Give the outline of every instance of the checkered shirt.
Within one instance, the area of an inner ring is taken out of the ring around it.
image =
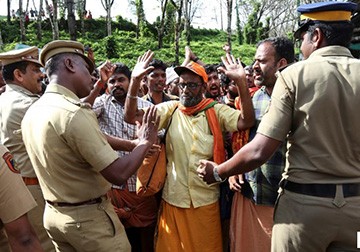
[[[128,140],[132,140],[137,138],[136,131],[136,125],[126,123],[124,120],[124,106],[117,101],[113,96],[107,94],[103,94],[102,96],[97,97],[95,101],[93,106],[93,110],[97,116],[101,130],[106,134]],[[127,181],[128,190],[131,192],[136,192],[136,174],[133,174]],[[151,103],[140,98],[137,98],[138,108],[149,107]],[[124,151],[118,151],[119,158],[129,153]],[[120,186],[113,185],[114,188],[124,189],[125,185]]]

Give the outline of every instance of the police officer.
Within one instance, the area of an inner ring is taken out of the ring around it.
[[[27,214],[30,210],[36,207],[36,202],[29,191],[24,184],[17,170],[13,157],[9,151],[4,145],[0,144],[0,214],[0,228],[4,227],[7,235],[10,247],[13,252],[26,251],[44,251],[37,236],[28,219]],[[4,252],[9,251],[7,244],[0,244],[0,250]]]
[[[143,159],[157,137],[158,121],[155,108],[150,109],[143,121],[144,125],[139,128],[139,143],[128,156],[120,158],[107,142],[105,137],[100,130],[96,116],[88,104],[81,102],[80,98],[87,96],[93,87],[92,74],[94,67],[92,61],[84,55],[84,47],[81,43],[72,41],[56,40],[45,45],[40,54],[40,61],[45,65],[45,69],[50,81],[44,94],[27,112],[22,122],[23,138],[31,160],[36,171],[46,202],[44,217],[44,224],[58,250],[63,251],[130,251],[130,246],[123,227],[106,195],[112,184],[122,185],[134,173],[141,164]]]
[[[198,169],[199,176],[209,183],[215,182],[215,178],[224,178],[237,173],[243,173],[253,169],[266,161],[286,137],[288,137],[287,156],[286,165],[281,184],[282,189],[279,196],[275,212],[271,251],[356,251],[356,239],[360,224],[359,212],[360,208],[360,158],[359,154],[360,144],[360,118],[357,111],[360,104],[360,61],[352,56],[347,47],[351,42],[353,26],[350,20],[352,12],[356,10],[357,5],[350,2],[321,2],[313,4],[299,6],[298,10],[301,14],[301,21],[299,29],[294,35],[302,41],[301,50],[306,60],[290,66],[280,73],[276,82],[269,111],[264,115],[254,139],[240,150],[233,158],[220,165],[203,161]]]
[[[1,143],[5,145],[11,152],[17,162],[18,168],[25,183],[38,205],[28,213],[28,217],[38,236],[45,251],[56,251],[53,245],[43,226],[43,214],[45,206],[45,201],[34,170],[31,163],[21,136],[21,122],[27,110],[34,102],[38,100],[44,75],[41,70],[41,65],[38,59],[39,51],[37,47],[32,46],[27,48],[17,50],[13,50],[0,54],[0,59],[3,65],[3,76],[6,83],[6,91],[1,95],[0,104],[0,137]]]

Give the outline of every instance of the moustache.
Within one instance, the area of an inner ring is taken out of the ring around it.
[[[110,94],[111,93],[112,96],[114,92],[118,90],[120,90],[124,92],[126,91],[121,87],[115,87],[111,90]]]

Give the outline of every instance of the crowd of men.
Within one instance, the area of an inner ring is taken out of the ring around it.
[[[76,41],[54,40],[42,48],[32,47],[1,53],[0,102],[0,251],[188,251],[231,252],[296,251],[357,251],[357,232],[360,226],[360,133],[356,130],[360,125],[360,119],[355,115],[360,101],[360,85],[357,81],[360,61],[352,56],[348,48],[352,36],[353,26],[350,19],[358,5],[344,2],[323,2],[300,6],[301,19],[294,37],[302,42],[300,50],[305,60],[295,63],[294,43],[286,37],[272,37],[258,42],[253,64],[246,66],[225,47],[220,64],[205,64],[189,47],[185,47],[185,59],[181,66],[169,66],[149,51],[140,56],[132,70],[124,64],[106,61],[96,68],[93,55],[85,55],[84,45]],[[160,142],[165,143],[167,173],[164,186],[160,192],[146,197],[137,194],[137,171],[145,158],[160,151]],[[46,89],[42,88],[45,77],[48,81]]]

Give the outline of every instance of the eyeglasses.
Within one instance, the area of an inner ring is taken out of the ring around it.
[[[178,86],[181,90],[185,90],[186,87],[190,89],[191,90],[195,90],[199,85],[200,87],[200,84],[193,82],[189,82],[185,83],[179,83],[177,84]]]

